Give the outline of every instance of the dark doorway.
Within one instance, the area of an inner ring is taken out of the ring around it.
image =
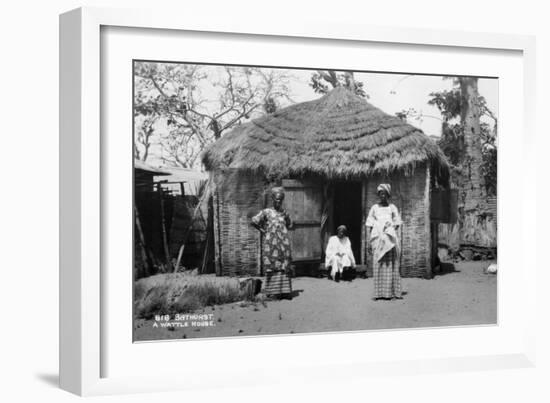
[[[348,236],[351,242],[354,255],[357,264],[360,264],[361,237],[362,221],[362,203],[361,196],[362,186],[361,182],[356,182],[350,181],[348,182],[338,182],[334,184],[334,199],[333,222],[332,234],[336,234],[336,228],[340,225],[345,225],[348,230]]]

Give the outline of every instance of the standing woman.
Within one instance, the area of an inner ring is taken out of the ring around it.
[[[373,258],[374,300],[383,299],[402,298],[401,280],[399,271],[400,253],[400,243],[398,235],[398,230],[402,223],[396,206],[388,201],[391,196],[391,186],[388,184],[380,184],[377,189],[377,193],[379,198],[379,202],[371,207],[366,221],[367,231],[367,239],[370,244],[370,248]]]
[[[272,189],[272,199],[273,207],[264,209],[252,218],[251,224],[263,234],[262,251],[262,260],[266,275],[264,291],[266,295],[278,297],[290,297],[292,292],[290,273],[291,253],[290,241],[288,235],[288,230],[292,228],[293,224],[291,219],[287,212],[283,209],[284,193],[283,188],[277,187]]]

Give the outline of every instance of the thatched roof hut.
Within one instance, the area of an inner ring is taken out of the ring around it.
[[[394,187],[393,201],[401,211],[405,222],[403,237],[403,275],[423,275],[430,274],[433,237],[430,219],[430,188],[448,185],[449,168],[445,156],[435,142],[417,128],[396,117],[385,113],[343,87],[339,87],[319,99],[294,105],[239,126],[209,147],[203,155],[203,162],[207,170],[211,172],[217,184],[215,208],[218,231],[216,240],[219,251],[219,272],[233,274],[261,272],[257,258],[260,240],[248,227],[248,217],[266,204],[265,191],[275,183],[287,187],[286,209],[293,214],[298,224],[294,232],[293,245],[295,260],[321,260],[327,236],[334,231],[334,226],[344,223],[348,226],[357,253],[356,260],[368,264],[365,247],[364,218],[371,205],[376,202],[376,186],[382,181],[389,181]],[[302,245],[304,237],[318,245]],[[238,256],[232,251],[233,247],[239,249]],[[407,250],[407,241],[414,250]]]

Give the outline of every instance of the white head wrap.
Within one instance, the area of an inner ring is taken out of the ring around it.
[[[384,191],[387,193],[388,197],[391,197],[391,185],[389,184],[379,184],[377,188],[377,192]]]

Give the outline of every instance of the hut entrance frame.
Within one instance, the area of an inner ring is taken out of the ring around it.
[[[332,184],[333,189],[332,194],[334,199],[333,203],[332,214],[329,227],[331,234],[336,234],[336,230],[338,226],[343,225],[347,227],[347,235],[351,242],[354,255],[356,262],[362,262],[361,255],[361,245],[363,241],[362,228],[363,223],[362,188],[362,182],[358,181],[339,181]]]

